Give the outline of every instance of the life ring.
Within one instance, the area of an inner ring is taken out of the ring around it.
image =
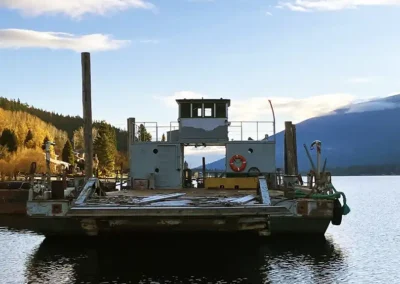
[[[260,176],[260,170],[256,167],[251,167],[248,171],[248,176],[251,177],[256,177]]]
[[[234,155],[230,160],[229,164],[230,164],[231,169],[235,172],[241,172],[245,169],[247,165],[247,161],[246,160],[243,156],[239,155]],[[241,166],[239,167],[235,165],[235,161],[238,159],[241,160]]]

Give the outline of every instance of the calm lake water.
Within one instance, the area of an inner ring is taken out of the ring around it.
[[[47,241],[41,236],[30,233],[12,232],[0,227],[0,283],[168,283],[353,283],[400,283],[400,215],[398,194],[400,190],[400,177],[335,177],[334,182],[336,189],[346,192],[352,212],[344,217],[342,225],[338,227],[330,226],[325,239],[311,240],[298,239],[284,240],[260,241],[228,236],[224,238],[203,240],[195,237],[158,239],[144,241],[127,239],[91,240],[71,240]]]

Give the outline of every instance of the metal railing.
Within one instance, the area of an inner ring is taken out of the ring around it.
[[[229,140],[233,141],[254,140],[258,141],[262,140],[275,141],[274,125],[274,121],[229,121],[230,124],[228,128],[228,132]]]
[[[137,141],[147,142],[151,141],[152,142],[162,141],[163,139],[163,135],[165,135],[165,140],[170,142],[171,138],[172,137],[167,137],[168,132],[179,129],[179,123],[175,121],[176,122],[170,122],[170,125],[160,125],[156,122],[136,122],[134,126],[135,138],[136,136]],[[141,125],[143,125],[147,134],[148,134],[152,137],[150,137],[142,133],[141,132]],[[150,140],[146,139],[148,138],[152,138]]]
[[[228,125],[228,137],[230,141],[242,141],[253,140],[258,141],[262,140],[275,141],[274,130],[275,132],[274,121],[230,121]],[[153,142],[162,141],[164,136],[166,141],[171,141],[171,132],[175,130],[179,130],[179,122],[175,121],[167,125],[160,125],[156,122],[135,122],[134,128],[135,136],[135,140],[144,142],[149,141]],[[145,133],[140,130],[144,127]]]

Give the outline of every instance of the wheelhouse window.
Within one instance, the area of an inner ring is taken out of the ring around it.
[[[202,108],[202,103],[193,103],[192,106],[192,117],[195,118],[201,118],[203,113]]]
[[[224,103],[216,103],[216,117],[219,118],[226,118],[227,116],[226,108],[226,104]]]
[[[190,118],[191,116],[191,104],[189,103],[181,103],[180,106],[180,113],[181,111],[180,116],[182,118]]]
[[[205,100],[204,102],[201,100],[189,100],[189,102],[179,102],[179,117],[182,118],[227,118],[227,102],[219,102],[209,101]]]
[[[214,117],[214,103],[205,103],[204,106],[204,117]]]

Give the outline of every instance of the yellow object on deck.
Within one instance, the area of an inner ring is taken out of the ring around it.
[[[258,187],[258,178],[252,177],[236,177],[234,178],[206,178],[205,181],[205,188],[208,189],[257,189]]]

